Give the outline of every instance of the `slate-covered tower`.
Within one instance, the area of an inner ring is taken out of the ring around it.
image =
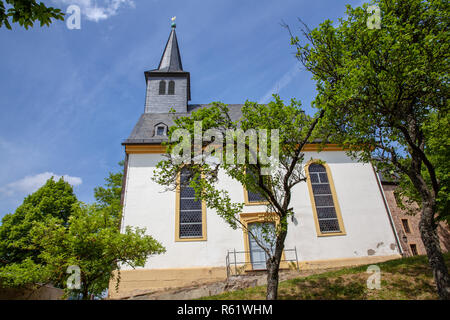
[[[147,87],[146,92],[145,113],[168,113],[172,107],[176,112],[183,113],[187,113],[187,105],[190,98],[190,73],[183,70],[180,53],[175,30],[176,26],[173,22],[170,35],[161,58],[158,68],[145,72],[145,76]]]

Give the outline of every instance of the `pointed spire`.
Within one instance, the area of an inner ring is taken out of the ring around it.
[[[174,22],[172,24],[172,29],[168,40],[157,71],[168,72],[177,72],[183,71],[181,59],[178,44],[175,30],[176,26]]]

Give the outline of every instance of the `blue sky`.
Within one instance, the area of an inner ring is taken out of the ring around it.
[[[0,27],[1,48],[0,53],[0,219],[5,214],[14,211],[26,195],[34,191],[52,175],[62,176],[73,185],[79,199],[86,202],[93,201],[93,187],[103,184],[108,172],[119,170],[117,162],[123,159],[124,151],[121,143],[130,133],[144,108],[145,90],[144,71],[157,67],[170,31],[170,17],[176,16],[178,40],[184,69],[191,73],[192,103],[208,103],[214,101],[229,103],[242,103],[246,100],[265,102],[276,92],[284,99],[297,98],[308,110],[315,93],[311,75],[301,68],[294,56],[288,33],[280,24],[283,20],[295,30],[299,27],[297,17],[301,18],[312,28],[327,18],[336,21],[345,14],[345,4],[360,5],[362,0],[276,0],[192,0],[186,1],[158,0],[48,0],[43,2],[65,10],[72,4],[79,5],[82,13],[80,30],[69,30],[64,22],[58,21],[47,27],[26,30],[13,24],[13,32]]]

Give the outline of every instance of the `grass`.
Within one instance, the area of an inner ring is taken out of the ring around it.
[[[381,289],[367,289],[367,280],[373,273],[367,273],[368,265],[342,269],[295,279],[280,282],[278,292],[278,299],[285,300],[333,300],[337,299],[354,300],[419,300],[438,299],[431,270],[426,256],[416,256],[375,264],[381,269]],[[266,291],[266,285],[242,290],[227,292],[219,295],[202,298],[209,300],[254,300],[265,299]],[[444,257],[447,265],[450,265],[450,253],[446,253]]]

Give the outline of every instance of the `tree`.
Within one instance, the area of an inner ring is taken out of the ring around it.
[[[119,270],[117,281],[117,286],[120,279],[120,267],[125,264],[132,267],[143,266],[149,254],[158,254],[165,251],[161,244],[145,233],[145,229],[127,227],[122,234],[119,229],[121,214],[120,198],[123,172],[109,173],[105,186],[95,188],[95,197],[98,202],[89,206],[78,202],[70,185],[61,178],[57,183],[51,177],[43,187],[25,199],[23,204],[12,214],[6,215],[0,228],[0,284],[5,287],[37,286],[43,283],[50,283],[66,290],[66,295],[70,293],[80,294],[84,299],[88,299],[91,295],[100,296],[108,287],[110,279],[115,276],[113,271]],[[80,288],[72,290],[67,286],[70,276],[71,266],[80,271]]]
[[[49,26],[53,19],[58,20],[64,20],[64,13],[61,12],[61,9],[50,7],[46,7],[43,2],[38,3],[34,0],[6,0],[4,1],[0,0],[0,27],[4,26],[9,29],[12,29],[9,18],[12,18],[12,23],[17,23],[27,29],[31,26],[32,28],[35,21],[39,21],[41,27],[45,25]],[[5,8],[5,3],[10,6]]]
[[[40,257],[44,263],[48,282],[67,284],[72,274],[67,272],[71,266],[80,271],[80,288],[72,288],[65,286],[66,294],[72,293],[81,294],[83,299],[90,299],[90,295],[99,296],[107,289],[114,270],[120,270],[120,266],[125,264],[133,267],[145,265],[148,255],[159,254],[165,251],[161,244],[155,240],[151,236],[145,235],[145,229],[126,227],[124,234],[117,229],[117,217],[108,210],[95,205],[85,205],[80,203],[75,205],[73,213],[70,217],[67,228],[59,219],[53,218],[43,222],[36,222],[32,230],[33,240],[36,245],[42,248]],[[118,284],[120,280],[120,276],[116,279]]]
[[[436,213],[437,211],[436,221],[442,220],[449,224],[450,220],[450,195],[449,191],[450,185],[450,162],[447,160],[450,159],[450,143],[445,132],[450,126],[450,117],[439,117],[435,112],[430,115],[429,121],[423,125],[424,135],[427,136],[428,142],[427,148],[425,152],[430,161],[435,166],[436,174],[440,182],[440,189],[437,195],[436,202]],[[398,200],[399,206],[403,209],[407,210],[411,214],[415,214],[414,206],[402,204],[417,204],[421,205],[422,200],[420,194],[411,182],[408,176],[397,170],[393,172],[398,176],[399,189],[398,187],[395,194]],[[422,175],[428,184],[431,185],[430,177],[425,165],[421,169]]]
[[[250,235],[267,255],[267,299],[277,299],[278,274],[288,228],[288,219],[294,212],[290,206],[292,187],[306,180],[303,169],[304,155],[301,151],[304,145],[314,139],[314,129],[323,112],[310,119],[301,109],[298,101],[292,100],[290,105],[285,105],[278,96],[274,96],[276,100],[265,105],[247,101],[242,108],[242,117],[237,121],[231,121],[228,107],[221,103],[215,102],[209,107],[192,112],[189,116],[174,117],[174,125],[168,131],[167,158],[158,163],[153,179],[160,184],[172,190],[176,189],[181,171],[187,172],[179,184],[194,187],[196,199],[205,201],[208,208],[214,209],[233,229],[240,228]],[[243,185],[246,189],[261,195],[268,203],[264,221],[275,222],[276,228],[272,229],[263,227],[263,238],[255,234],[239,219],[244,204],[232,200],[227,190],[222,189],[217,185],[219,172],[223,172]],[[260,137],[258,147],[253,144],[254,138],[245,138],[245,134],[263,130],[276,130],[280,141],[269,139],[265,141]],[[200,146],[196,141],[200,135],[206,139]],[[226,148],[222,146],[222,134],[226,134]],[[271,157],[265,157],[260,151],[266,150]],[[184,146],[188,152],[179,151],[180,146]],[[221,159],[226,161],[211,161],[211,158]],[[201,149],[205,148],[205,154],[201,154]],[[180,156],[186,160],[180,163]]]
[[[3,217],[0,227],[0,281],[3,286],[19,287],[29,285],[34,285],[46,277],[45,269],[40,258],[41,248],[34,244],[31,234],[33,223],[45,221],[52,217],[58,219],[61,223],[66,225],[71,214],[73,205],[78,201],[73,192],[72,186],[61,178],[55,182],[52,177],[40,188],[32,194],[27,196],[22,203],[13,214],[8,214]]]
[[[108,208],[113,216],[117,217],[119,224],[122,211],[121,199],[123,178],[123,170],[115,173],[110,172],[108,177],[105,178],[106,182],[105,186],[99,186],[94,189],[94,196],[99,207],[104,208]],[[124,165],[124,161],[118,163],[122,168]]]
[[[420,230],[440,298],[450,300],[450,285],[448,271],[442,255],[436,230],[436,218],[448,215],[448,157],[449,141],[448,128],[449,110],[448,106],[449,34],[449,2],[440,0],[376,0],[371,3],[379,7],[382,17],[380,30],[368,28],[368,19],[372,19],[372,12],[368,12],[368,6],[354,8],[347,6],[347,17],[336,26],[328,19],[312,31],[302,22],[302,40],[292,34],[292,43],[297,49],[297,57],[317,82],[317,95],[314,103],[317,108],[325,112],[323,124],[335,141],[352,149],[349,153],[357,159],[365,162],[372,161],[379,170],[395,171],[408,178],[409,194],[421,206]]]
[[[32,227],[33,222],[38,221],[44,221],[49,217],[59,218],[63,223],[67,223],[72,210],[72,206],[78,201],[70,184],[61,179],[54,181],[52,177],[40,188],[32,194],[26,197],[21,205],[16,210],[13,214],[8,214],[3,217],[0,229],[0,266],[8,264],[19,263],[28,258],[37,263],[40,263],[39,254],[39,249],[33,246],[29,233]]]

